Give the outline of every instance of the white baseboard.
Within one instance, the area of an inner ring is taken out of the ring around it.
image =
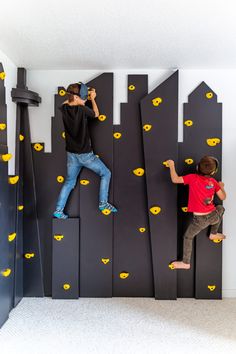
[[[236,289],[222,289],[222,297],[225,298],[236,298]]]

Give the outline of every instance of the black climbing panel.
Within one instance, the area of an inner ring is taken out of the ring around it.
[[[148,88],[148,79],[147,75],[128,75],[128,103],[121,104],[121,125],[114,125],[114,202],[118,209],[118,213],[114,216],[114,238],[113,271],[113,296],[134,296],[151,297],[154,295],[150,240],[145,173],[145,168],[142,139],[142,127],[141,123],[139,102],[147,94]]]
[[[184,106],[184,139],[181,150],[181,160],[183,173],[194,173],[197,162],[205,155],[210,155],[215,157],[219,160],[221,168],[222,144],[222,107],[221,103],[217,103],[217,96],[203,81],[189,96],[189,101]],[[199,299],[221,299],[222,277],[222,247],[221,243],[216,243],[208,239],[209,230],[203,230],[196,238],[195,267],[195,297]],[[215,177],[217,180],[221,180],[221,169],[219,169],[218,173]],[[192,285],[192,278],[190,280]]]
[[[162,163],[169,159],[177,160],[178,122],[178,72],[176,72],[172,75],[141,101],[141,111],[143,130],[143,137],[145,160],[145,167],[147,186],[149,217],[151,237],[152,256],[154,279],[155,299],[175,299],[177,295],[177,281],[176,272],[170,269],[168,265],[172,261],[176,259],[177,251],[177,212],[176,208],[177,190],[176,186],[170,181],[169,169]]]
[[[79,276],[78,278],[79,271],[79,218],[69,218],[65,220],[53,219],[52,236],[53,251],[52,264],[52,297],[55,299],[77,299],[79,295]]]
[[[5,88],[4,84],[5,74],[2,64],[0,62],[0,144],[3,145],[7,145],[7,108],[5,100]]]

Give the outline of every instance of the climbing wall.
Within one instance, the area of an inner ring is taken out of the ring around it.
[[[184,138],[180,148],[180,156],[179,160],[180,174],[194,173],[196,165],[204,154],[216,157],[219,161],[221,168],[222,144],[222,104],[217,102],[217,96],[203,81],[189,96],[188,103],[184,104]],[[192,271],[187,274],[179,273],[179,280],[183,285],[178,296],[194,296],[199,299],[221,299],[222,277],[222,244],[208,240],[209,230],[204,230],[196,237],[195,244],[195,257],[192,258]],[[186,207],[187,196],[186,188],[182,188],[180,192],[179,201],[182,202],[179,206],[179,210]],[[183,226],[183,231],[185,230],[189,221],[189,216],[185,217],[187,209],[184,209],[182,214]],[[215,178],[221,180],[221,171],[220,168]],[[182,231],[178,238],[182,240],[183,233]]]
[[[169,263],[176,259],[177,241],[177,213],[176,206],[177,192],[176,187],[170,180],[169,169],[165,166],[165,161],[169,159],[177,160],[178,122],[178,72],[176,72],[166,80],[147,96],[141,100],[141,113],[143,129],[143,138],[145,161],[145,167],[147,186],[147,192],[151,240],[152,258],[154,279],[155,299],[176,299],[177,295],[177,281],[176,272],[169,269]]]
[[[148,214],[147,204],[146,187],[145,166],[144,162],[142,138],[142,127],[140,117],[140,111],[139,102],[147,94],[148,86],[148,79],[147,75],[128,75],[128,103],[121,104],[121,125],[114,125],[114,172],[113,176],[114,184],[114,202],[118,209],[118,213],[114,217],[113,273],[113,296],[132,296],[153,297],[153,279],[151,257],[150,238]]]

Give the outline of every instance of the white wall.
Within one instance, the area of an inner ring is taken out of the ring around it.
[[[14,156],[15,148],[15,133],[16,111],[16,104],[12,102],[11,95],[11,91],[12,87],[16,87],[17,77],[17,70],[16,66],[4,53],[0,51],[0,61],[3,65],[4,71],[6,74],[5,83],[6,93],[7,115],[7,128],[8,150],[13,156],[8,165],[9,167],[9,174],[14,174],[15,160]]]
[[[204,81],[215,91],[218,96],[218,101],[223,103],[223,177],[228,195],[225,205],[226,211],[224,219],[224,231],[227,235],[227,239],[223,245],[223,296],[228,297],[236,297],[235,253],[236,247],[236,238],[234,238],[234,220],[236,213],[236,204],[234,200],[234,195],[236,195],[236,186],[235,182],[236,170],[233,157],[236,152],[236,140],[234,135],[236,130],[236,107],[235,103],[236,91],[236,70],[180,70],[179,119],[179,141],[182,141],[182,121],[183,103],[187,101],[188,94],[193,91],[200,82]],[[41,95],[42,99],[42,103],[39,108],[30,108],[30,120],[31,126],[32,142],[44,142],[46,151],[51,151],[50,133],[51,125],[51,118],[54,114],[54,95],[57,91],[57,86],[67,86],[69,83],[79,81],[89,81],[102,72],[98,71],[76,71],[70,70],[52,71],[54,70],[46,71],[32,70],[28,72],[28,87]],[[146,70],[124,71],[114,70],[115,85],[114,92],[114,124],[119,123],[119,108],[120,102],[127,102],[127,74],[149,74],[149,92],[171,74],[171,71],[163,70]]]

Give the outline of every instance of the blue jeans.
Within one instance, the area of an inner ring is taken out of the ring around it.
[[[85,167],[93,171],[101,177],[100,185],[99,200],[101,202],[108,202],[108,194],[111,175],[110,171],[100,159],[92,152],[80,154],[67,152],[67,176],[57,201],[56,210],[60,210],[63,211],[70,193],[73,188],[74,190],[77,180],[77,178],[82,168]]]

